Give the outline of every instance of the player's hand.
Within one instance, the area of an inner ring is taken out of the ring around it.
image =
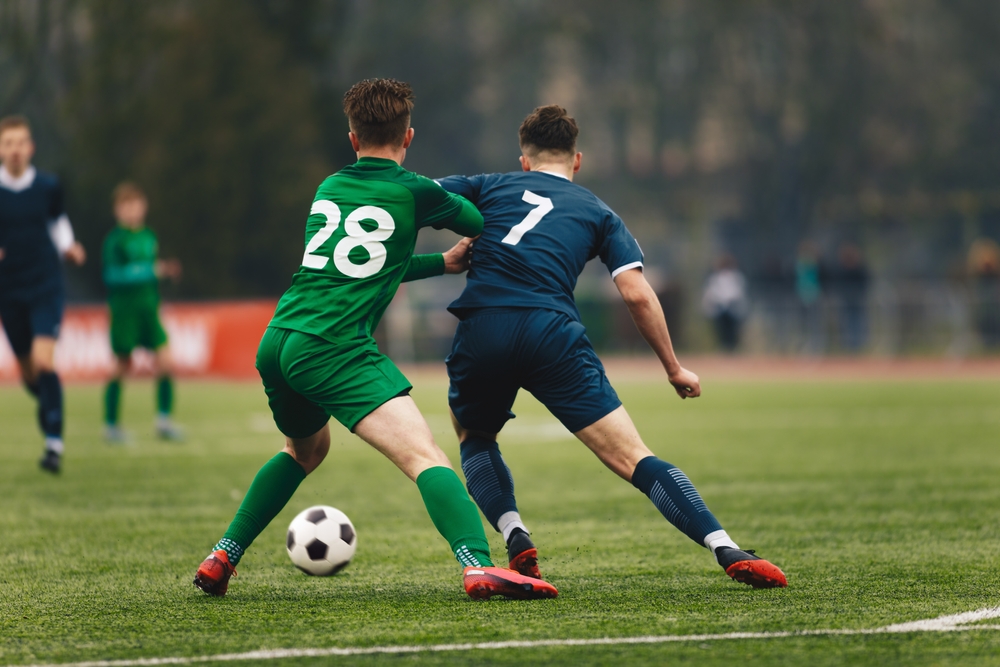
[[[701,395],[700,381],[698,376],[694,373],[682,367],[678,367],[678,370],[667,377],[669,381],[679,396],[683,399],[697,397]]]
[[[154,266],[154,271],[157,276],[161,278],[168,278],[177,283],[182,275],[182,267],[180,261],[176,259],[167,259],[165,260],[157,260]]]
[[[470,266],[473,238],[463,238],[457,244],[447,251],[443,253],[446,274],[459,274],[468,270]]]
[[[82,266],[86,260],[86,251],[80,242],[75,242],[65,253],[64,257],[75,265],[78,266]]]
[[[0,261],[2,261],[4,259],[5,253],[4,249],[2,248],[0,248]]]

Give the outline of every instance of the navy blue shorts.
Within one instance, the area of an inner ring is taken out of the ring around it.
[[[64,300],[62,293],[58,292],[30,299],[13,298],[0,300],[0,318],[14,354],[18,357],[24,357],[30,354],[32,342],[35,337],[43,336],[57,338],[63,314]]]
[[[468,430],[497,433],[514,414],[511,410],[518,391],[522,387],[533,395],[571,432],[576,432],[594,423],[619,407],[621,402],[606,376],[602,365],[585,333],[585,326],[563,313],[542,309],[492,308],[477,311],[458,324],[451,353],[446,360],[450,381],[449,405],[459,423]]]

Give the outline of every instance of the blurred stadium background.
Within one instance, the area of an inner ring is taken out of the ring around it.
[[[319,180],[353,160],[339,99],[361,77],[390,76],[410,81],[417,92],[416,139],[405,166],[428,176],[517,169],[516,129],[524,115],[539,103],[560,103],[579,119],[584,166],[579,179],[618,212],[640,241],[679,349],[701,353],[724,349],[758,355],[980,356],[1000,352],[1000,5],[992,0],[712,0],[506,0],[500,3],[459,0],[157,0],[0,0],[0,114],[23,113],[33,122],[39,168],[57,172],[67,185],[69,213],[92,259],[67,277],[73,303],[101,303],[100,241],[113,224],[108,196],[117,181],[133,178],[151,193],[150,224],[160,237],[162,255],[181,259],[186,273],[180,285],[163,287],[168,302],[275,299],[285,288],[301,257],[304,218]],[[391,355],[399,361],[440,359],[446,353],[456,321],[443,308],[461,289],[461,279],[444,278],[405,285],[379,329]],[[591,338],[601,351],[631,353],[645,350],[601,265],[591,265],[576,292]],[[453,240],[449,234],[424,233],[418,251],[443,250]],[[718,290],[705,293],[718,267],[736,267]]]

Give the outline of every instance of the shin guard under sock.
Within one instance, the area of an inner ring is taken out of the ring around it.
[[[304,469],[292,456],[281,451],[260,468],[227,530],[222,540],[216,545],[216,549],[225,549],[232,565],[236,566],[243,553],[270,522],[283,508],[306,476]]]
[[[484,438],[470,437],[461,443],[460,448],[462,470],[465,476],[469,493],[494,529],[501,530],[499,523],[502,516],[510,512],[518,513],[514,492],[514,485],[511,473],[502,457],[496,442]]]
[[[711,533],[721,530],[721,525],[709,510],[693,485],[684,473],[676,467],[652,455],[640,461],[632,475],[632,484],[648,496],[653,503],[668,521],[701,546],[707,546],[704,542],[705,537]]]
[[[478,512],[457,475],[452,469],[441,466],[425,469],[417,478],[416,482],[431,520],[439,532],[448,542],[458,562],[464,566],[488,567],[493,565],[487,540]]]
[[[44,435],[48,438],[61,439],[63,431],[63,397],[61,383],[57,374],[53,372],[41,372],[38,376],[39,402],[39,419]]]

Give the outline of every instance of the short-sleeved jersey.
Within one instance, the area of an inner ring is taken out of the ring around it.
[[[614,277],[623,270],[642,266],[643,256],[638,244],[619,217],[589,190],[557,175],[534,171],[472,176],[450,176],[438,181],[443,188],[466,197],[477,206],[485,219],[483,235],[474,242],[471,266],[463,294],[449,305],[449,310],[462,318],[471,310],[493,307],[525,307],[555,310],[580,320],[573,296],[578,277],[589,260],[598,256]]]
[[[409,266],[419,229],[424,227],[447,228],[466,236],[475,236],[482,230],[482,218],[466,200],[443,189],[431,180],[407,171],[392,160],[365,157],[327,178],[319,187],[306,223],[305,250],[300,268],[294,275],[291,286],[280,299],[270,325],[312,334],[335,343],[370,336],[395,293]]]
[[[155,264],[158,253],[158,243],[156,235],[151,229],[144,227],[134,230],[117,225],[105,238],[102,250],[102,275],[108,292],[109,302],[113,308],[133,302],[140,305],[154,304],[158,302],[159,292],[158,279],[155,272]]]
[[[31,184],[25,188],[15,191],[0,185],[0,247],[5,251],[0,263],[0,298],[13,297],[30,299],[42,294],[63,293],[63,279],[60,259],[49,233],[49,225],[65,213],[63,191],[58,179],[53,175],[36,172]]]

